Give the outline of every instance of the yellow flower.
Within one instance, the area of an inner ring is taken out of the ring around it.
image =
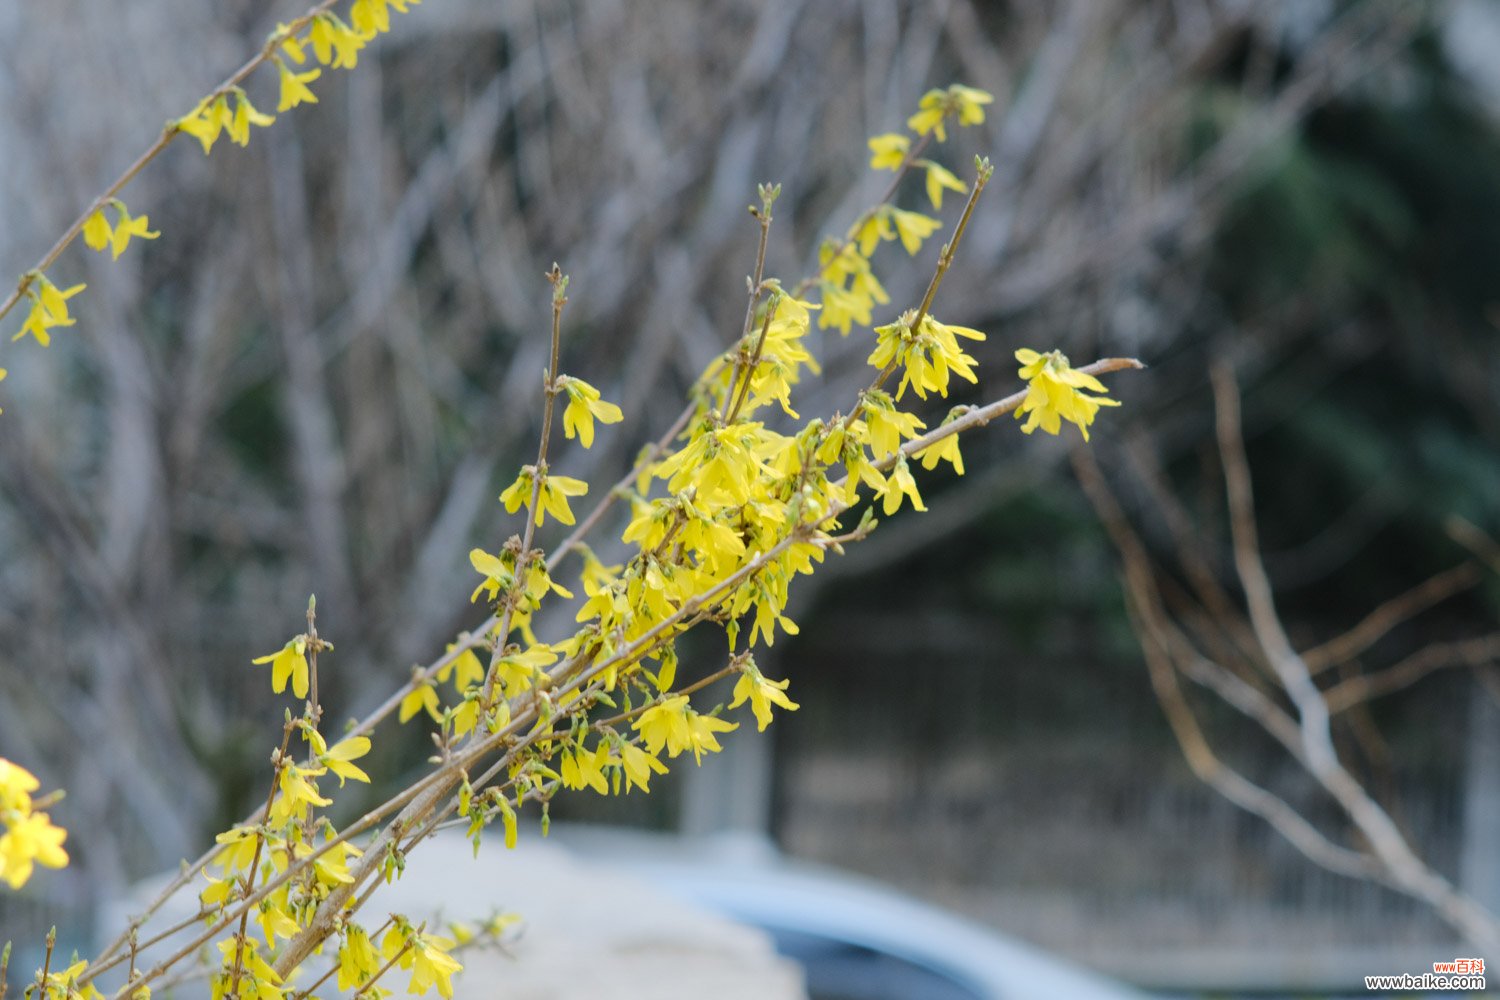
[[[982,123],[985,118],[984,105],[992,103],[993,97],[985,91],[961,85],[955,84],[944,90],[936,89],[928,91],[921,99],[918,112],[908,120],[908,126],[921,136],[934,131],[939,142],[946,141],[944,125],[945,120],[950,114],[957,115],[961,127]]]
[[[897,133],[888,133],[873,137],[867,141],[873,155],[870,163],[871,169],[882,169],[899,170],[903,164],[909,148],[909,140],[907,136]]]
[[[67,831],[52,824],[46,813],[23,813],[7,820],[7,831],[0,839],[0,877],[13,889],[18,889],[29,879],[35,864],[60,869],[68,864],[68,855],[61,845],[67,837]]]
[[[654,754],[649,753],[632,744],[626,743],[621,746],[621,763],[626,780],[627,792],[632,787],[638,787],[644,792],[649,793],[649,782],[652,771],[658,774],[667,773],[668,767],[661,763]]]
[[[30,771],[4,758],[0,758],[0,811],[12,810],[29,813],[31,806],[30,793],[39,789],[39,781]]]
[[[363,853],[345,841],[334,844],[312,862],[315,875],[320,883],[329,888],[342,884],[350,884],[354,879],[347,867],[351,858],[359,858]],[[296,858],[303,859],[312,856],[318,848],[315,844],[303,842],[296,845],[293,852]]]
[[[357,63],[358,53],[364,46],[365,38],[352,29],[334,14],[324,12],[317,15],[312,22],[308,34],[308,41],[312,44],[315,56],[319,62],[337,68],[354,68]]]
[[[420,711],[426,711],[435,723],[441,723],[441,715],[439,711],[439,698],[431,683],[425,682],[418,685],[403,698],[399,707],[398,722],[405,723]]]
[[[888,240],[896,236],[890,225],[891,214],[894,210],[889,206],[882,205],[872,210],[855,223],[849,232],[848,238],[856,242],[860,256],[868,258],[874,251],[882,240]]]
[[[236,89],[236,107],[228,128],[230,140],[242,146],[248,146],[250,126],[266,127],[274,123],[274,116],[259,112],[251,103],[243,90]]]
[[[609,752],[607,744],[601,741],[592,752],[584,750],[581,746],[562,753],[560,768],[562,785],[567,788],[580,790],[585,787],[592,788],[601,795],[608,794],[608,786],[604,776],[603,769],[608,762]]]
[[[207,155],[223,129],[229,127],[232,122],[232,116],[225,96],[221,93],[211,103],[206,100],[202,102],[188,115],[174,122],[173,126],[179,131],[193,136],[199,140],[205,154]]]
[[[368,774],[351,762],[366,755],[370,750],[371,742],[367,737],[357,736],[342,740],[324,753],[319,754],[318,760],[338,777],[341,788],[346,778],[366,783],[370,782]]]
[[[37,995],[39,1000],[98,1000],[103,996],[91,983],[80,987],[75,982],[88,965],[87,960],[79,960],[60,970],[47,973],[40,994],[33,994],[34,986],[28,987],[24,995],[28,996]]]
[[[138,217],[132,217],[124,204],[116,201],[114,205],[120,217],[113,228],[111,240],[112,259],[118,259],[127,247],[132,237],[138,237],[142,239],[157,239],[159,232],[150,230],[148,224],[148,216],[144,214]]]
[[[482,591],[488,593],[489,600],[494,601],[502,589],[508,589],[514,581],[511,566],[502,557],[491,554],[477,547],[469,553],[471,564],[476,571],[484,575],[485,579],[475,588],[471,595],[471,604]],[[505,500],[505,495],[500,499]]]
[[[899,452],[902,438],[914,438],[919,430],[925,428],[926,424],[913,414],[896,409],[888,394],[880,390],[874,390],[866,393],[865,422],[867,439],[874,457],[879,459]]]
[[[543,643],[534,643],[524,650],[503,656],[496,661],[497,676],[508,699],[531,689],[538,674],[546,667],[558,661],[558,654],[550,645]]]
[[[964,475],[965,471],[959,447],[959,434],[955,433],[916,453],[915,457],[919,458],[924,469],[934,470],[940,460],[946,460],[952,463],[955,471],[958,475]]]
[[[355,0],[349,12],[355,30],[367,35],[388,32],[390,27],[388,0]]]
[[[280,38],[280,45],[293,60],[299,64],[304,63],[306,56],[302,42],[293,32],[290,26],[283,23],[278,23],[276,30],[272,33],[271,38]],[[279,55],[273,55],[273,59],[280,61]]]
[[[21,330],[11,338],[17,340],[29,333],[44,347],[50,344],[50,328],[72,326],[76,322],[69,313],[66,301],[86,288],[84,284],[78,284],[61,291],[43,274],[33,272],[33,279],[25,294],[33,303]]]
[[[80,292],[87,286],[82,283],[61,291],[44,276],[39,276],[34,286],[38,297],[49,318],[56,324],[70,325],[72,320],[65,301]]]
[[[537,508],[533,514],[536,525],[540,526],[543,522],[545,513],[550,513],[557,520],[566,525],[574,525],[575,519],[568,503],[568,497],[585,495],[589,487],[586,482],[569,477],[544,474]],[[509,513],[515,513],[522,505],[529,504],[536,470],[534,466],[524,466],[516,480],[499,496]]]
[[[568,497],[585,495],[589,489],[587,483],[572,477],[549,475],[543,479],[539,508],[535,515],[535,523],[540,526],[543,520],[543,511],[549,513],[557,520],[566,525],[574,525],[575,518],[569,506]]]
[[[331,804],[331,800],[320,795],[315,783],[311,780],[326,773],[326,769],[321,767],[304,768],[287,762],[279,773],[278,786],[281,793],[276,799],[270,811],[270,823],[280,826],[290,820],[303,818],[310,806],[322,807]]]
[[[940,227],[941,223],[937,220],[919,213],[890,208],[890,215],[903,245],[909,254],[914,255],[920,250],[922,241]]]
[[[321,76],[321,68],[316,68],[300,73],[295,72],[279,57],[275,57],[280,79],[280,95],[277,111],[283,113],[305,103],[318,103],[317,95],[306,85]],[[301,62],[300,46],[294,58]]]
[[[945,168],[935,162],[923,160],[919,163],[925,168],[926,174],[925,182],[926,192],[934,210],[940,210],[944,189],[952,190],[961,193],[967,192],[967,185]]]
[[[946,94],[942,90],[934,89],[924,94],[919,103],[919,111],[908,119],[908,127],[921,136],[935,131],[938,142],[945,142],[946,134],[943,125],[947,112],[945,105]]]
[[[558,381],[560,386],[567,394],[569,400],[563,415],[563,421],[566,438],[571,439],[576,435],[585,448],[591,447],[594,437],[594,419],[606,424],[618,423],[624,418],[619,406],[601,399],[599,390],[582,380],[562,375]]]
[[[1051,351],[1044,355],[1028,349],[1019,349],[1014,356],[1023,365],[1018,374],[1029,382],[1027,396],[1015,413],[1017,420],[1029,413],[1029,418],[1022,428],[1023,432],[1030,434],[1039,426],[1048,433],[1056,435],[1060,432],[1060,421],[1065,418],[1079,427],[1085,441],[1089,438],[1088,427],[1093,421],[1100,406],[1119,406],[1119,401],[1086,395],[1084,390],[1107,394],[1107,388],[1092,376],[1072,368],[1066,356],[1059,351]]]
[[[256,658],[251,662],[257,665],[270,662],[273,667],[273,692],[279,694],[286,689],[288,678],[292,681],[294,695],[298,698],[306,698],[309,690],[309,668],[305,653],[305,637],[300,636],[287,642],[285,646],[277,652]]]
[[[734,696],[728,707],[734,709],[749,699],[760,732],[764,731],[772,720],[771,704],[775,704],[789,711],[796,711],[800,706],[789,699],[785,693],[790,680],[772,681],[764,677],[752,663],[741,675],[734,690]]]
[[[714,733],[732,731],[738,728],[738,723],[730,723],[715,717],[701,714],[688,710],[687,717],[689,732],[686,746],[694,753],[695,762],[700,764],[703,751],[718,752],[723,749],[715,737]]]
[[[290,939],[296,936],[301,929],[291,913],[289,886],[284,884],[269,897],[260,902],[257,918],[268,947],[274,947],[276,937]]]
[[[224,872],[248,870],[254,858],[259,835],[255,829],[250,827],[237,827],[219,834],[215,837],[216,843],[226,845],[215,857],[215,862]]]
[[[82,233],[85,243],[88,247],[97,251],[102,251],[112,240],[112,230],[104,216],[103,209],[98,209],[90,215],[83,226]]]
[[[687,744],[690,732],[686,714],[688,710],[688,695],[678,695],[667,699],[643,712],[632,724],[632,728],[639,732],[648,752],[654,757],[666,746],[671,756],[675,757]]]
[[[535,466],[523,466],[515,480],[502,493],[499,498],[509,513],[515,513],[521,506],[529,504],[535,475]]]
[[[457,691],[462,693],[471,685],[481,681],[485,674],[485,669],[472,649],[465,649],[436,673],[436,679],[440,682],[447,682],[450,676],[454,676],[454,685]],[[446,649],[450,653],[454,647],[451,643]]]
[[[957,104],[960,126],[969,126],[982,123],[985,119],[984,106],[993,102],[993,96],[986,91],[957,84],[949,86],[949,96]]]
[[[343,944],[339,947],[338,990],[345,991],[362,984],[379,970],[380,963],[366,931],[357,924],[346,923]]]
[[[903,496],[909,497],[913,508],[922,513],[927,509],[923,503],[913,478],[909,470],[905,455],[900,455],[885,481],[884,487],[878,491],[883,499],[883,510],[886,516],[894,514],[899,507]]]
[[[447,954],[456,944],[451,939],[424,934],[417,934],[410,953],[412,974],[408,987],[408,994],[423,994],[435,985],[439,994],[446,1000],[451,1000],[453,993],[451,977],[462,970],[462,964]]]

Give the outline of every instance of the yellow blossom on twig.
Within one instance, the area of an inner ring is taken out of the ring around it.
[[[1027,396],[1015,413],[1017,419],[1029,415],[1021,430],[1030,434],[1039,426],[1048,433],[1056,435],[1060,432],[1060,421],[1064,419],[1077,424],[1086,442],[1089,437],[1088,429],[1100,406],[1119,406],[1119,401],[1087,395],[1083,390],[1107,394],[1107,388],[1094,377],[1071,367],[1066,356],[1059,351],[1051,351],[1044,355],[1030,349],[1018,349],[1014,356],[1023,365],[1018,374],[1029,383]]]

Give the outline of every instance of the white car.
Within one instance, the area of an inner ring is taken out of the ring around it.
[[[770,933],[780,952],[803,966],[810,1000],[1147,1000],[1147,995],[1048,953],[898,893],[871,880],[786,858],[760,837],[726,836],[694,840],[627,830],[559,825],[553,829],[552,840],[662,891]]]

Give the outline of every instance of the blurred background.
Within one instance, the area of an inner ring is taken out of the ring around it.
[[[1500,911],[1499,592],[1489,540],[1500,528],[1500,6],[1487,2],[1092,0],[534,2],[426,0],[345,72],[324,71],[319,98],[240,148],[177,142],[123,194],[163,235],[113,262],[75,246],[49,273],[90,286],[50,349],[5,343],[0,466],[0,751],[69,794],[58,810],[76,863],[0,900],[0,936],[41,936],[144,874],[176,866],[259,798],[281,708],[250,661],[299,632],[309,592],[337,652],[322,677],[329,719],[359,716],[481,617],[465,553],[516,531],[494,498],[534,452],[552,260],[572,276],[562,369],[591,381],[628,414],[587,452],[559,439],[555,467],[605,487],[678,412],[685,387],[738,333],[757,229],[745,213],[759,181],[781,182],[767,272],[795,282],[889,180],[867,170],[866,137],[901,128],[925,89],[960,81],[995,94],[986,124],[953,136],[935,157],[965,177],[977,152],[997,167],[935,312],[982,330],[980,385],[928,413],[1014,392],[1016,347],[1143,358],[1151,368],[1109,379],[1124,408],[1101,412],[1090,451],[1167,596],[1212,581],[1238,609],[1208,369],[1224,360],[1237,374],[1264,561],[1294,645],[1315,648],[1436,577],[1326,683],[1403,668],[1378,698],[1359,699],[1333,725],[1342,758],[1434,870]],[[803,707],[645,800],[560,798],[555,815],[662,829],[763,829],[793,856],[847,866],[1113,975],[1161,989],[1301,989],[1312,957],[1378,973],[1399,953],[1424,963],[1465,952],[1430,908],[1375,884],[1325,871],[1193,776],[1162,714],[1120,586],[1119,556],[1068,460],[1075,435],[1024,437],[1004,423],[964,439],[968,475],[918,474],[932,513],[899,516],[793,593],[801,633],[757,657]],[[0,273],[20,276],[139,150],[303,6],[271,0],[140,0],[124,5],[0,3]],[[1362,843],[1306,771],[1259,727],[1184,679],[1197,720],[1217,754],[1343,847]],[[845,407],[863,381],[870,334],[814,336],[826,372],[798,397],[804,417]],[[893,299],[877,323],[918,301],[937,244],[915,262],[890,245],[874,258]],[[392,783],[419,773],[426,737],[415,731],[376,744]],[[1233,617],[1183,598],[1178,618],[1233,637]],[[720,638],[683,646],[688,670],[721,666]],[[273,72],[248,88],[262,109],[276,105]]]

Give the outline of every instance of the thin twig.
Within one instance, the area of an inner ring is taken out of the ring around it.
[[[532,487],[520,550],[516,557],[513,588],[504,595],[497,636],[484,682],[480,705],[480,715],[487,715],[493,706],[495,683],[508,641],[510,628],[519,592],[524,588],[536,526],[543,516],[540,508],[541,494],[547,474],[546,461],[553,419],[554,403],[558,391],[561,315],[568,300],[566,296],[567,280],[555,262],[547,274],[547,280],[552,287],[551,360],[544,378],[544,410],[536,463],[534,467]]]

